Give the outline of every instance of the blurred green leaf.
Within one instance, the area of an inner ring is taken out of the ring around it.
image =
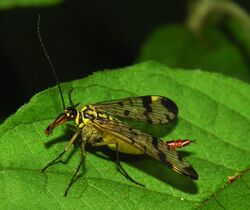
[[[250,40],[248,34],[244,33],[242,28],[234,22],[232,20],[228,25],[230,29],[228,34],[214,27],[206,27],[202,33],[202,35],[199,39],[193,35],[190,31],[183,26],[177,25],[162,27],[152,33],[146,41],[142,49],[138,60],[139,62],[151,59],[156,60],[169,66],[190,69],[200,69],[222,73],[226,75],[238,78],[248,82],[250,81],[250,65],[249,61],[250,49]]]
[[[58,164],[49,168],[45,174],[41,174],[40,170],[63,149],[70,137],[66,134],[63,126],[57,128],[48,139],[44,134],[44,129],[62,110],[61,104],[57,87],[36,94],[29,103],[20,108],[15,114],[7,119],[0,127],[0,168],[1,186],[0,191],[1,209],[165,209],[221,209],[249,209],[250,205],[248,201],[249,196],[250,136],[250,86],[240,81],[217,74],[199,71],[187,71],[179,69],[172,69],[155,62],[147,62],[122,69],[99,72],[86,78],[62,84],[65,99],[71,86],[73,90],[72,97],[75,103],[79,102],[83,104],[93,103],[120,98],[143,95],[162,95],[173,99],[179,107],[179,115],[177,124],[174,128],[164,139],[195,139],[196,143],[182,149],[186,159],[192,164],[199,174],[199,181],[193,181],[171,171],[164,165],[147,157],[129,156],[122,156],[121,159],[128,173],[134,178],[142,183],[146,184],[145,188],[138,187],[122,176],[116,169],[114,161],[99,156],[107,154],[94,147],[88,151],[85,166],[81,171],[83,175],[74,184],[65,199],[63,193],[75,170],[81,155],[80,149],[73,153],[67,164]],[[231,184],[227,184],[228,177],[233,175],[237,172],[243,175]],[[67,153],[63,159],[67,159]],[[97,150],[96,154],[92,153]]]
[[[45,6],[57,4],[63,1],[64,0],[1,0],[0,3],[0,10],[13,8],[16,7],[32,7]]]

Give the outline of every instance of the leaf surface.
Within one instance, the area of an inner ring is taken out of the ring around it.
[[[117,70],[108,70],[96,73],[86,78],[62,84],[65,100],[69,90],[73,87],[72,98],[75,103],[86,104],[121,98],[144,95],[161,95],[169,97],[176,102],[179,108],[179,115],[177,124],[161,138],[165,140],[180,139],[189,139],[197,141],[181,150],[186,159],[192,164],[199,174],[199,181],[190,180],[169,170],[166,166],[148,157],[132,156],[122,156],[121,160],[128,173],[139,182],[146,184],[145,189],[135,185],[122,176],[116,169],[115,163],[111,160],[114,155],[100,148],[88,148],[84,169],[81,170],[82,175],[74,184],[66,198],[62,196],[76,168],[81,156],[81,151],[72,149],[69,153],[69,158],[66,164],[57,164],[49,168],[44,174],[40,173],[40,169],[61,152],[71,136],[63,126],[56,128],[52,136],[47,138],[44,134],[44,129],[62,112],[62,108],[57,87],[46,90],[35,95],[30,101],[11,116],[0,126],[0,172],[1,186],[0,191],[1,209],[130,209],[240,209],[249,209],[250,179],[249,173],[250,161],[250,85],[218,74],[199,71],[187,71],[180,69],[171,69],[156,62],[149,61],[144,63]],[[241,173],[240,177],[231,184],[227,184],[228,177],[237,173]],[[67,160],[67,153],[62,160]]]
[[[228,23],[228,34],[215,27],[206,27],[202,31],[200,37],[194,36],[188,29],[181,25],[162,26],[150,34],[143,46],[138,59],[139,62],[146,61],[150,59],[156,60],[170,67],[175,67],[189,69],[200,69],[209,71],[222,73],[229,76],[238,78],[248,82],[250,81],[250,73],[249,69],[250,67],[248,59],[250,54],[250,42],[248,33],[241,28],[238,23],[232,21]]]

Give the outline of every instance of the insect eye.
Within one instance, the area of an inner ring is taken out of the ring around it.
[[[72,119],[74,119],[76,117],[77,113],[77,112],[74,108],[70,108],[70,107],[66,109],[65,113],[67,117],[67,118]]]

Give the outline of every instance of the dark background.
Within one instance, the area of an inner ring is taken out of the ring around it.
[[[22,105],[28,102],[31,97],[37,92],[45,89],[51,86],[55,85],[55,80],[40,45],[36,31],[38,15],[41,14],[41,32],[44,42],[57,71],[57,74],[61,82],[81,78],[91,74],[91,72],[104,69],[112,69],[129,65],[134,63],[147,36],[155,29],[161,25],[171,23],[184,23],[187,13],[187,1],[183,0],[172,1],[160,0],[149,1],[141,0],[130,0],[124,1],[108,0],[104,1],[90,0],[74,0],[70,1],[66,1],[61,4],[49,7],[31,8],[17,8],[0,12],[0,49],[1,81],[0,85],[1,91],[1,100],[0,119],[3,119],[17,110]],[[236,1],[247,10],[250,6],[248,1]]]

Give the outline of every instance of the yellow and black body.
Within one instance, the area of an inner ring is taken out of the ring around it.
[[[79,136],[81,140],[81,146],[83,157],[65,193],[65,195],[72,184],[86,155],[85,150],[85,145],[90,144],[93,146],[107,146],[111,149],[116,151],[118,165],[126,177],[137,184],[142,185],[130,177],[122,167],[119,161],[119,152],[130,154],[146,154],[164,163],[171,169],[179,173],[192,179],[198,179],[198,175],[194,168],[186,161],[173,149],[166,142],[151,135],[134,128],[119,120],[119,117],[144,121],[153,124],[165,124],[175,119],[178,113],[177,105],[171,99],[161,96],[138,96],[140,97],[135,97],[99,103],[94,105],[88,105],[76,108],[72,107],[66,108],[63,113],[58,116],[55,121],[48,126],[45,131],[47,135],[51,134],[55,127],[69,121],[75,121],[76,132],[62,153],[48,164],[42,171],[43,171],[51,165],[62,156],[75,141]],[[188,140],[178,140],[180,145],[181,141],[185,142]],[[177,146],[174,148],[181,147],[182,146]]]
[[[44,45],[40,32],[40,14],[38,18],[37,30],[39,41],[50,66],[58,86],[64,110],[45,130],[46,135],[50,135],[55,127],[69,121],[75,121],[76,132],[70,140],[62,152],[42,169],[43,172],[61,158],[71,145],[75,142],[79,136],[81,140],[82,158],[64,194],[66,196],[69,189],[74,182],[78,172],[86,156],[85,145],[89,143],[93,146],[107,146],[116,151],[117,163],[118,168],[128,179],[137,184],[143,185],[131,178],[123,168],[119,160],[119,152],[131,154],[146,154],[164,163],[171,169],[179,173],[192,179],[198,179],[198,174],[193,167],[178,154],[175,149],[189,144],[192,140],[181,140],[166,142],[151,135],[134,128],[119,120],[119,117],[143,121],[153,124],[164,124],[168,123],[176,118],[178,113],[178,107],[172,100],[163,96],[142,96],[134,97],[111,101],[103,102],[97,104],[80,107],[76,109],[72,102],[71,97],[69,97],[71,107],[65,108],[65,105],[60,84],[53,64]]]

